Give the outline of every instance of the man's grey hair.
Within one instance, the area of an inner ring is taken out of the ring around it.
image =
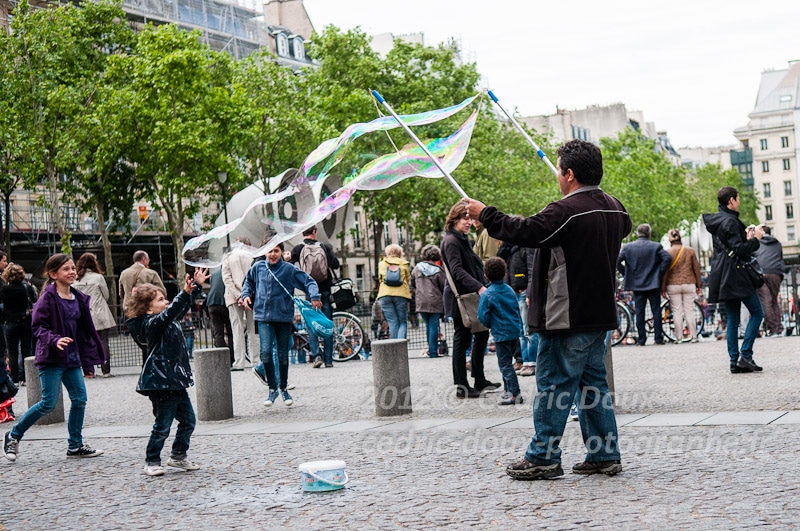
[[[640,237],[645,237],[649,239],[650,239],[652,230],[650,225],[645,223],[646,224],[640,224],[637,228],[637,236]]]

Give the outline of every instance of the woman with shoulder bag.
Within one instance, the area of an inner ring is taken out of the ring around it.
[[[35,289],[26,281],[24,269],[16,263],[9,263],[2,275],[6,283],[0,290],[0,302],[4,303],[3,320],[3,326],[7,347],[12,380],[24,387],[26,379],[23,360],[31,355],[32,346],[31,311],[37,298]]]
[[[101,366],[102,374],[104,378],[114,377],[110,369],[110,357],[109,336],[110,332],[116,325],[116,320],[108,305],[109,293],[108,286],[95,254],[87,252],[80,256],[76,265],[77,279],[73,287],[90,297],[90,311],[93,322],[101,339],[103,348],[105,352],[105,361]],[[84,376],[88,378],[94,377],[94,367],[84,367]]]
[[[678,343],[685,341],[698,342],[698,337],[696,322],[694,316],[694,296],[702,294],[702,283],[699,262],[694,250],[686,247],[682,244],[679,229],[673,229],[668,232],[668,236],[671,246],[668,252],[673,259],[662,280],[662,295],[669,300],[672,313],[675,337]],[[685,316],[690,338],[683,339],[684,321]]]
[[[479,294],[486,290],[482,260],[473,250],[467,237],[472,221],[467,210],[467,204],[460,201],[451,208],[446,219],[445,226],[446,233],[440,246],[443,263],[452,282],[452,288],[449,279],[444,289],[445,308],[451,308],[454,326],[453,345],[453,371],[454,383],[457,387],[457,398],[478,398],[482,390],[499,388],[500,384],[487,381],[484,372],[484,356],[489,336],[489,330],[474,333],[465,325],[455,297],[474,293]],[[467,378],[466,353],[472,343],[471,360],[471,369],[475,387],[469,385]]]

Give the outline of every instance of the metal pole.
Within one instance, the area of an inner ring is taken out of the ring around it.
[[[221,183],[221,188],[223,204],[225,225],[229,223],[228,217],[227,204],[227,196],[224,183]],[[227,248],[230,249],[231,246],[229,233],[226,233]]]
[[[544,152],[539,147],[528,134],[520,125],[512,115],[500,104],[498,99],[490,89],[487,93],[492,100],[503,112],[517,129],[531,145],[536,151],[538,156],[546,163],[553,173],[557,176],[558,173],[555,167]]]
[[[412,139],[424,152],[442,173],[463,199],[468,197],[466,193],[455,180],[443,167],[405,123],[403,123],[399,117],[389,104],[385,100],[376,90],[372,90],[371,92],[378,102],[382,104],[397,121],[400,125]]]

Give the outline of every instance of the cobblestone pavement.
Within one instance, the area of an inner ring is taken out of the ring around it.
[[[619,424],[625,471],[614,478],[572,475],[568,469],[583,458],[582,443],[577,423],[570,423],[563,444],[565,477],[553,481],[515,482],[504,476],[504,466],[521,455],[533,430],[515,427],[530,416],[530,401],[515,407],[496,406],[497,393],[472,402],[454,399],[449,358],[410,360],[414,414],[423,430],[365,429],[375,424],[370,362],[347,362],[326,370],[294,365],[290,370],[295,406],[262,406],[266,388],[247,372],[232,373],[236,420],[199,424],[190,454],[205,467],[197,472],[169,470],[163,478],[148,478],[142,474],[145,437],[88,438],[88,442],[107,451],[103,457],[85,460],[65,459],[65,437],[51,438],[52,427],[33,427],[21,445],[16,464],[0,459],[7,492],[0,523],[8,529],[204,529],[360,527],[364,529],[450,527],[494,524],[506,528],[528,526],[566,529],[615,526],[621,528],[723,528],[767,525],[795,529],[800,519],[797,479],[800,468],[795,445],[800,435],[800,424],[685,426]],[[757,340],[756,359],[765,369],[761,374],[730,375],[724,343],[715,341],[669,346],[621,347],[614,349],[614,369],[620,415],[744,411],[791,411],[800,409],[796,376],[800,362],[800,337]],[[149,401],[133,392],[137,376],[132,373],[87,382],[89,398],[85,428],[151,425]],[[343,459],[352,480],[344,490],[328,493],[302,493],[296,465],[318,459]],[[242,425],[334,421],[365,421],[363,430],[292,433],[235,433]],[[424,428],[427,419],[483,419],[507,419],[506,425],[472,428],[469,420]],[[522,378],[523,391],[528,399],[536,386],[532,378]],[[487,358],[488,377],[500,381],[493,357]],[[15,410],[22,412],[25,408],[24,388]]]

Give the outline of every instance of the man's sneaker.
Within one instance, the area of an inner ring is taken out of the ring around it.
[[[149,476],[164,476],[164,468],[160,465],[146,465],[144,468],[144,473]]]
[[[321,356],[316,356],[313,363],[313,368],[318,368],[322,367],[323,363]]]
[[[82,446],[76,449],[68,449],[67,453],[67,457],[74,457],[85,458],[96,457],[102,455],[105,451],[98,449],[94,449],[87,444],[83,444]]]
[[[497,405],[515,405],[523,403],[523,398],[521,394],[515,396],[509,393],[508,392],[507,396],[502,396]]]
[[[167,465],[173,467],[183,469],[189,471],[197,470],[201,468],[200,465],[191,461],[186,458],[178,459],[172,457],[167,461]]]
[[[327,363],[323,366],[325,366],[325,368],[332,368],[333,366],[333,364],[331,363]]]
[[[577,405],[573,404],[570,410],[569,417],[571,421],[578,421],[579,419],[579,415]]]
[[[587,461],[574,465],[572,469],[574,473],[587,475],[592,474],[604,474],[610,476],[616,475],[622,471],[622,466],[620,460],[614,460],[612,461],[597,461],[593,462]]]
[[[514,479],[521,480],[532,480],[549,479],[565,475],[560,463],[542,465],[538,465],[530,462],[524,458],[521,459],[507,467],[506,470],[507,475]]]
[[[266,406],[272,406],[277,399],[279,395],[279,394],[278,390],[270,390],[268,396],[264,402],[265,407]]]
[[[3,449],[5,457],[10,461],[14,462],[16,460],[17,456],[19,440],[12,437],[10,431],[7,431],[4,436],[4,440]]]
[[[753,372],[753,371],[749,369],[744,369],[740,368],[737,364],[731,364],[730,367],[730,371],[732,374],[749,373]]]
[[[523,367],[524,367],[523,363],[519,362],[514,362],[513,367],[516,374],[519,374]]]
[[[282,398],[286,406],[290,406],[293,404],[293,400],[291,396],[288,392],[287,390],[282,390],[281,393]]]
[[[264,369],[263,364],[260,364],[253,366],[252,371],[253,373],[263,385],[268,386],[268,381]]]
[[[524,365],[523,367],[518,374],[521,376],[531,376],[535,375],[536,370],[536,366],[534,365]]]

